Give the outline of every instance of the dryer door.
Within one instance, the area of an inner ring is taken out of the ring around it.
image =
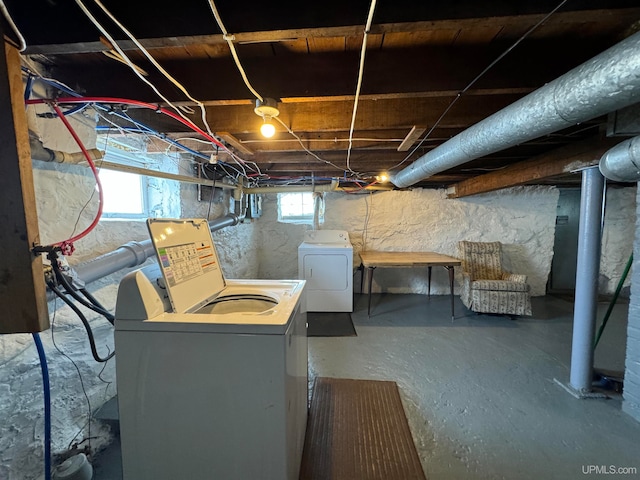
[[[307,280],[307,291],[313,290],[332,291],[341,291],[346,289],[348,285],[347,273],[348,265],[348,259],[346,255],[334,254],[308,254],[303,256],[303,265],[304,279]]]
[[[352,250],[344,249],[344,255],[342,252],[317,254],[306,254],[301,257],[299,263],[301,276],[307,281],[305,289],[307,305],[307,311],[314,312],[351,312],[353,308],[352,280]]]

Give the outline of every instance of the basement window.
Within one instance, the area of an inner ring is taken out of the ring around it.
[[[103,216],[107,218],[118,218],[123,219],[142,218],[146,218],[148,215],[146,196],[147,187],[145,178],[140,175],[132,173],[101,169],[99,175],[103,191]]]
[[[314,207],[314,202],[313,193],[309,192],[297,192],[293,193],[278,193],[278,221],[286,223],[313,223]],[[319,220],[321,224],[324,220],[324,202],[321,200]]]

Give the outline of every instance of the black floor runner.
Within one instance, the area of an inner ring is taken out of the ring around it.
[[[307,335],[312,337],[317,336],[357,336],[351,317],[351,314],[347,312],[307,312],[307,318],[308,328]]]

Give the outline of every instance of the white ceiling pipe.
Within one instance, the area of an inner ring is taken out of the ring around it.
[[[603,176],[611,180],[623,182],[636,182],[640,180],[640,135],[636,137],[626,140],[608,150],[601,158],[599,165],[599,169]]]
[[[63,163],[78,164],[82,162],[87,162],[83,152],[69,153],[54,150],[44,147],[41,141],[33,137],[30,137],[30,144],[31,156],[33,160],[49,162]],[[93,160],[99,160],[103,158],[103,152],[97,149],[88,149],[87,151]]]
[[[332,180],[330,184],[312,185],[295,185],[289,186],[267,187],[247,187],[242,189],[244,193],[249,194],[259,193],[263,194],[272,193],[283,193],[306,192],[326,192],[337,191],[339,183],[337,180]]]
[[[401,188],[408,187],[433,175],[484,156],[500,151],[633,104],[640,101],[640,31],[565,74],[466,130],[419,158],[414,163],[391,176],[392,183]]]
[[[103,160],[105,153],[97,149],[89,149],[88,152],[93,161],[100,161],[99,169],[105,169],[115,171],[171,180],[207,186],[213,186],[213,180],[202,178],[170,173],[118,163]],[[87,163],[86,158],[83,152],[69,153],[49,149],[43,146],[42,142],[32,137],[31,136],[30,141],[31,156],[33,160],[50,162],[76,164]],[[234,185],[219,182],[214,186],[224,189],[236,189]]]

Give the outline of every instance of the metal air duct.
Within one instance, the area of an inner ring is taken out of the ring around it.
[[[410,186],[433,175],[470,161],[505,149],[627,106],[640,101],[640,31],[565,74],[466,130],[419,158],[411,165],[391,176],[392,183],[401,188]]]
[[[636,182],[640,180],[640,136],[635,137],[624,141],[607,151],[602,157],[599,163],[599,168],[602,175],[611,180],[622,182]]]

